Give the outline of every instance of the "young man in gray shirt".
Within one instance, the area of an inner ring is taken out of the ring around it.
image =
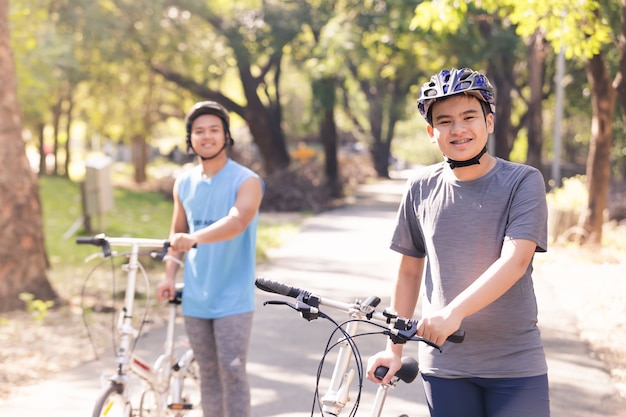
[[[402,255],[392,297],[392,305],[402,317],[413,317],[419,294],[423,290],[423,310],[416,334],[442,346],[442,352],[425,345],[420,346],[419,362],[430,412],[432,417],[548,417],[550,413],[546,359],[537,323],[537,307],[532,280],[533,254],[547,250],[547,210],[545,186],[541,173],[535,168],[499,159],[486,153],[487,137],[494,131],[495,105],[492,86],[484,75],[470,69],[442,70],[422,86],[417,108],[427,122],[428,135],[444,155],[445,161],[419,170],[410,181],[399,210],[390,248]],[[386,350],[373,356],[368,363],[368,379],[386,384],[401,365],[402,345],[389,342]],[[461,328],[467,333],[462,344],[445,343],[447,337]],[[381,365],[387,366],[389,371],[382,381],[376,379],[372,371]]]

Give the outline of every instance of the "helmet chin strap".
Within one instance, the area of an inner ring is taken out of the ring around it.
[[[451,169],[463,167],[480,164],[480,159],[487,151],[487,146],[485,146],[477,155],[472,158],[468,160],[462,161],[458,161],[451,159],[444,155],[445,161],[449,164]]]

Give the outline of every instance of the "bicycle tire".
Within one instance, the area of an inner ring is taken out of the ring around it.
[[[141,395],[138,412],[138,417],[153,417],[158,416],[160,411],[158,408],[157,394],[151,389],[146,389]]]
[[[164,369],[164,367],[172,367],[166,355],[161,354],[154,363],[152,367],[152,374],[157,376],[153,386],[148,383],[144,383],[144,388],[140,397],[138,409],[136,413],[138,417],[155,417],[168,416],[171,414],[162,408],[164,405],[163,390],[168,390],[171,383],[171,369]]]
[[[101,393],[94,407],[92,417],[132,417],[132,405],[125,399],[123,393],[124,387],[121,383],[111,382]]]
[[[169,404],[171,415],[178,417],[186,416],[190,417],[198,415],[202,416],[199,366],[191,350],[188,350],[181,361],[183,364],[181,381],[177,386],[180,391],[177,396],[173,396],[181,399],[181,404]]]

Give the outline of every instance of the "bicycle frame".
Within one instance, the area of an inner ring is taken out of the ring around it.
[[[341,412],[348,402],[350,397],[349,392],[355,376],[354,369],[350,369],[351,350],[347,341],[347,337],[357,336],[360,325],[363,320],[377,319],[387,323],[391,323],[391,315],[371,315],[369,319],[368,316],[380,301],[376,298],[370,298],[363,302],[357,300],[353,303],[343,303],[324,298],[323,304],[348,313],[353,320],[348,323],[346,329],[347,336],[342,339],[328,389],[321,399],[322,405],[322,415],[328,414],[334,416],[339,416]],[[390,384],[379,384],[371,411],[371,417],[381,417],[383,407],[390,388],[394,387],[400,379],[395,377]],[[416,365],[414,376],[405,378],[412,381],[418,373]]]
[[[182,398],[183,382],[190,365],[194,358],[192,349],[187,349],[177,362],[175,355],[175,323],[177,315],[177,307],[181,304],[182,291],[183,285],[179,284],[175,298],[169,301],[170,305],[164,347],[164,351],[151,366],[135,354],[130,355],[130,369],[136,374],[142,378],[149,388],[142,393],[139,407],[140,415],[152,404],[145,404],[148,395],[153,392],[154,398],[154,407],[157,411],[156,416],[166,415],[168,410],[187,411],[192,409],[193,405],[187,402]]]
[[[339,416],[344,407],[348,403],[350,386],[355,376],[354,370],[350,368],[351,351],[349,343],[354,343],[351,339],[358,334],[359,323],[377,321],[388,325],[387,329],[381,333],[391,338],[394,343],[404,343],[408,341],[421,341],[439,349],[437,345],[416,335],[417,321],[399,317],[393,309],[385,309],[382,313],[375,310],[381,300],[377,297],[371,297],[364,301],[358,300],[352,303],[345,303],[315,295],[303,290],[280,283],[264,279],[259,277],[256,281],[256,286],[261,290],[295,298],[296,303],[289,303],[281,301],[268,301],[263,304],[280,304],[287,305],[301,313],[302,317],[310,321],[322,316],[329,318],[317,308],[322,305],[348,313],[351,319],[347,324],[344,336],[340,341],[338,353],[329,386],[325,394],[321,399],[322,409],[322,415]],[[380,417],[390,387],[395,386],[399,380],[409,383],[413,381],[418,373],[417,363],[413,358],[405,357],[401,368],[388,385],[379,384],[370,417]],[[454,343],[461,343],[464,338],[464,332],[460,330],[447,339]],[[376,370],[386,374],[387,368],[380,368]]]
[[[346,337],[344,337],[341,342],[329,386],[325,395],[321,398],[322,406],[322,414],[328,413],[333,416],[338,416],[349,400],[349,394],[350,388],[355,376],[354,370],[350,368],[351,351]],[[371,415],[373,417],[380,417],[389,386],[380,384],[377,391],[375,403]],[[351,321],[347,326],[346,332],[349,338],[358,334],[359,321]],[[360,310],[351,308],[350,316],[356,320],[362,320],[365,316]]]
[[[131,371],[140,377],[148,387],[141,394],[139,409],[140,417],[150,408],[150,417],[158,417],[166,415],[169,409],[175,412],[191,410],[193,405],[182,399],[183,383],[194,360],[192,349],[187,349],[177,362],[175,358],[175,328],[178,306],[181,302],[183,284],[177,284],[176,296],[171,300],[167,323],[164,350],[152,366],[133,352],[133,342],[138,336],[138,330],[134,328],[132,323],[134,302],[138,270],[144,270],[139,261],[140,248],[161,248],[161,254],[150,253],[154,257],[162,260],[171,258],[166,255],[169,245],[168,240],[124,237],[107,237],[103,235],[98,235],[92,238],[79,238],[75,241],[79,244],[90,244],[101,247],[103,257],[114,256],[111,247],[116,246],[130,247],[127,257],[129,261],[121,267],[126,272],[127,280],[123,306],[119,313],[117,325],[120,336],[119,344],[115,354],[116,372],[107,378],[109,385],[96,405],[93,415],[108,415],[108,411],[98,410],[107,407],[107,396],[116,394],[123,398],[124,410],[121,414],[128,417],[132,414],[131,395],[129,387],[129,375]],[[154,397],[149,399],[151,393]]]

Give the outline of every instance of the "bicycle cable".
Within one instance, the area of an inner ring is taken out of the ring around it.
[[[85,312],[86,312],[84,302],[87,283],[95,271],[104,263],[108,261],[111,265],[112,284],[111,289],[112,310],[111,311],[111,340],[113,352],[116,352],[118,348],[115,340],[116,326],[116,316],[117,308],[114,306],[117,298],[116,284],[117,280],[116,275],[116,269],[114,261],[117,257],[124,257],[128,258],[129,253],[121,253],[113,252],[102,260],[92,268],[85,278],[81,291],[81,308],[83,323],[86,330],[88,339],[93,349],[96,361],[100,359],[97,349],[96,343],[91,333]],[[149,314],[150,292],[150,282],[146,271],[142,264],[138,263],[138,267],[144,280],[146,287],[146,300],[143,315],[137,332],[137,336],[133,338],[133,342],[130,351],[133,352],[143,331],[144,326],[147,322],[147,318]]]
[[[89,341],[94,353],[96,360],[99,360],[99,355],[97,349],[96,344],[92,336],[89,325],[87,321],[86,309],[84,304],[85,300],[87,283],[93,274],[101,265],[107,261],[110,261],[112,265],[112,269],[115,269],[111,258],[103,258],[99,263],[94,266],[86,276],[83,282],[81,289],[81,299],[80,303],[81,313],[83,324]]]
[[[319,316],[330,321],[336,327],[329,336],[326,346],[318,367],[316,378],[316,385],[312,407],[311,416],[313,416],[316,402],[320,411],[324,417],[324,413],[319,395],[319,385],[321,378],[322,371],[326,357],[335,347],[345,342],[349,345],[357,369],[358,383],[358,392],[352,408],[349,414],[351,417],[355,416],[359,406],[362,392],[364,376],[363,369],[362,357],[356,343],[353,339],[362,334],[350,335],[344,327],[351,322],[368,322],[365,320],[354,319],[345,321],[339,324],[331,317],[319,310]],[[338,331],[342,333],[343,338],[332,344],[332,341]]]
[[[144,325],[148,322],[147,318],[149,314],[149,308],[151,299],[150,297],[151,291],[149,278],[147,273],[145,269],[141,263],[138,263],[141,274],[143,276],[146,287],[146,298],[145,303],[144,314],[139,325],[137,337],[134,338],[133,344],[131,348],[131,352],[134,352],[136,346],[143,331]]]
[[[350,417],[354,417],[359,407],[362,394],[364,375],[364,369],[361,355],[357,345],[354,339],[358,337],[378,335],[384,335],[388,336],[388,328],[382,324],[363,319],[352,319],[344,321],[339,324],[331,317],[319,310],[319,316],[332,322],[335,328],[331,333],[329,337],[317,371],[316,380],[316,387],[314,395],[314,401],[311,416],[313,416],[315,404],[316,402],[323,417],[324,415],[319,396],[319,385],[321,378],[322,370],[326,357],[334,348],[346,341],[350,347],[357,368],[358,388],[358,392],[352,408],[349,414]],[[343,328],[352,322],[357,322],[380,328],[382,331],[376,331],[362,332],[357,334],[351,335]],[[331,344],[332,339],[339,330],[344,337]]]

